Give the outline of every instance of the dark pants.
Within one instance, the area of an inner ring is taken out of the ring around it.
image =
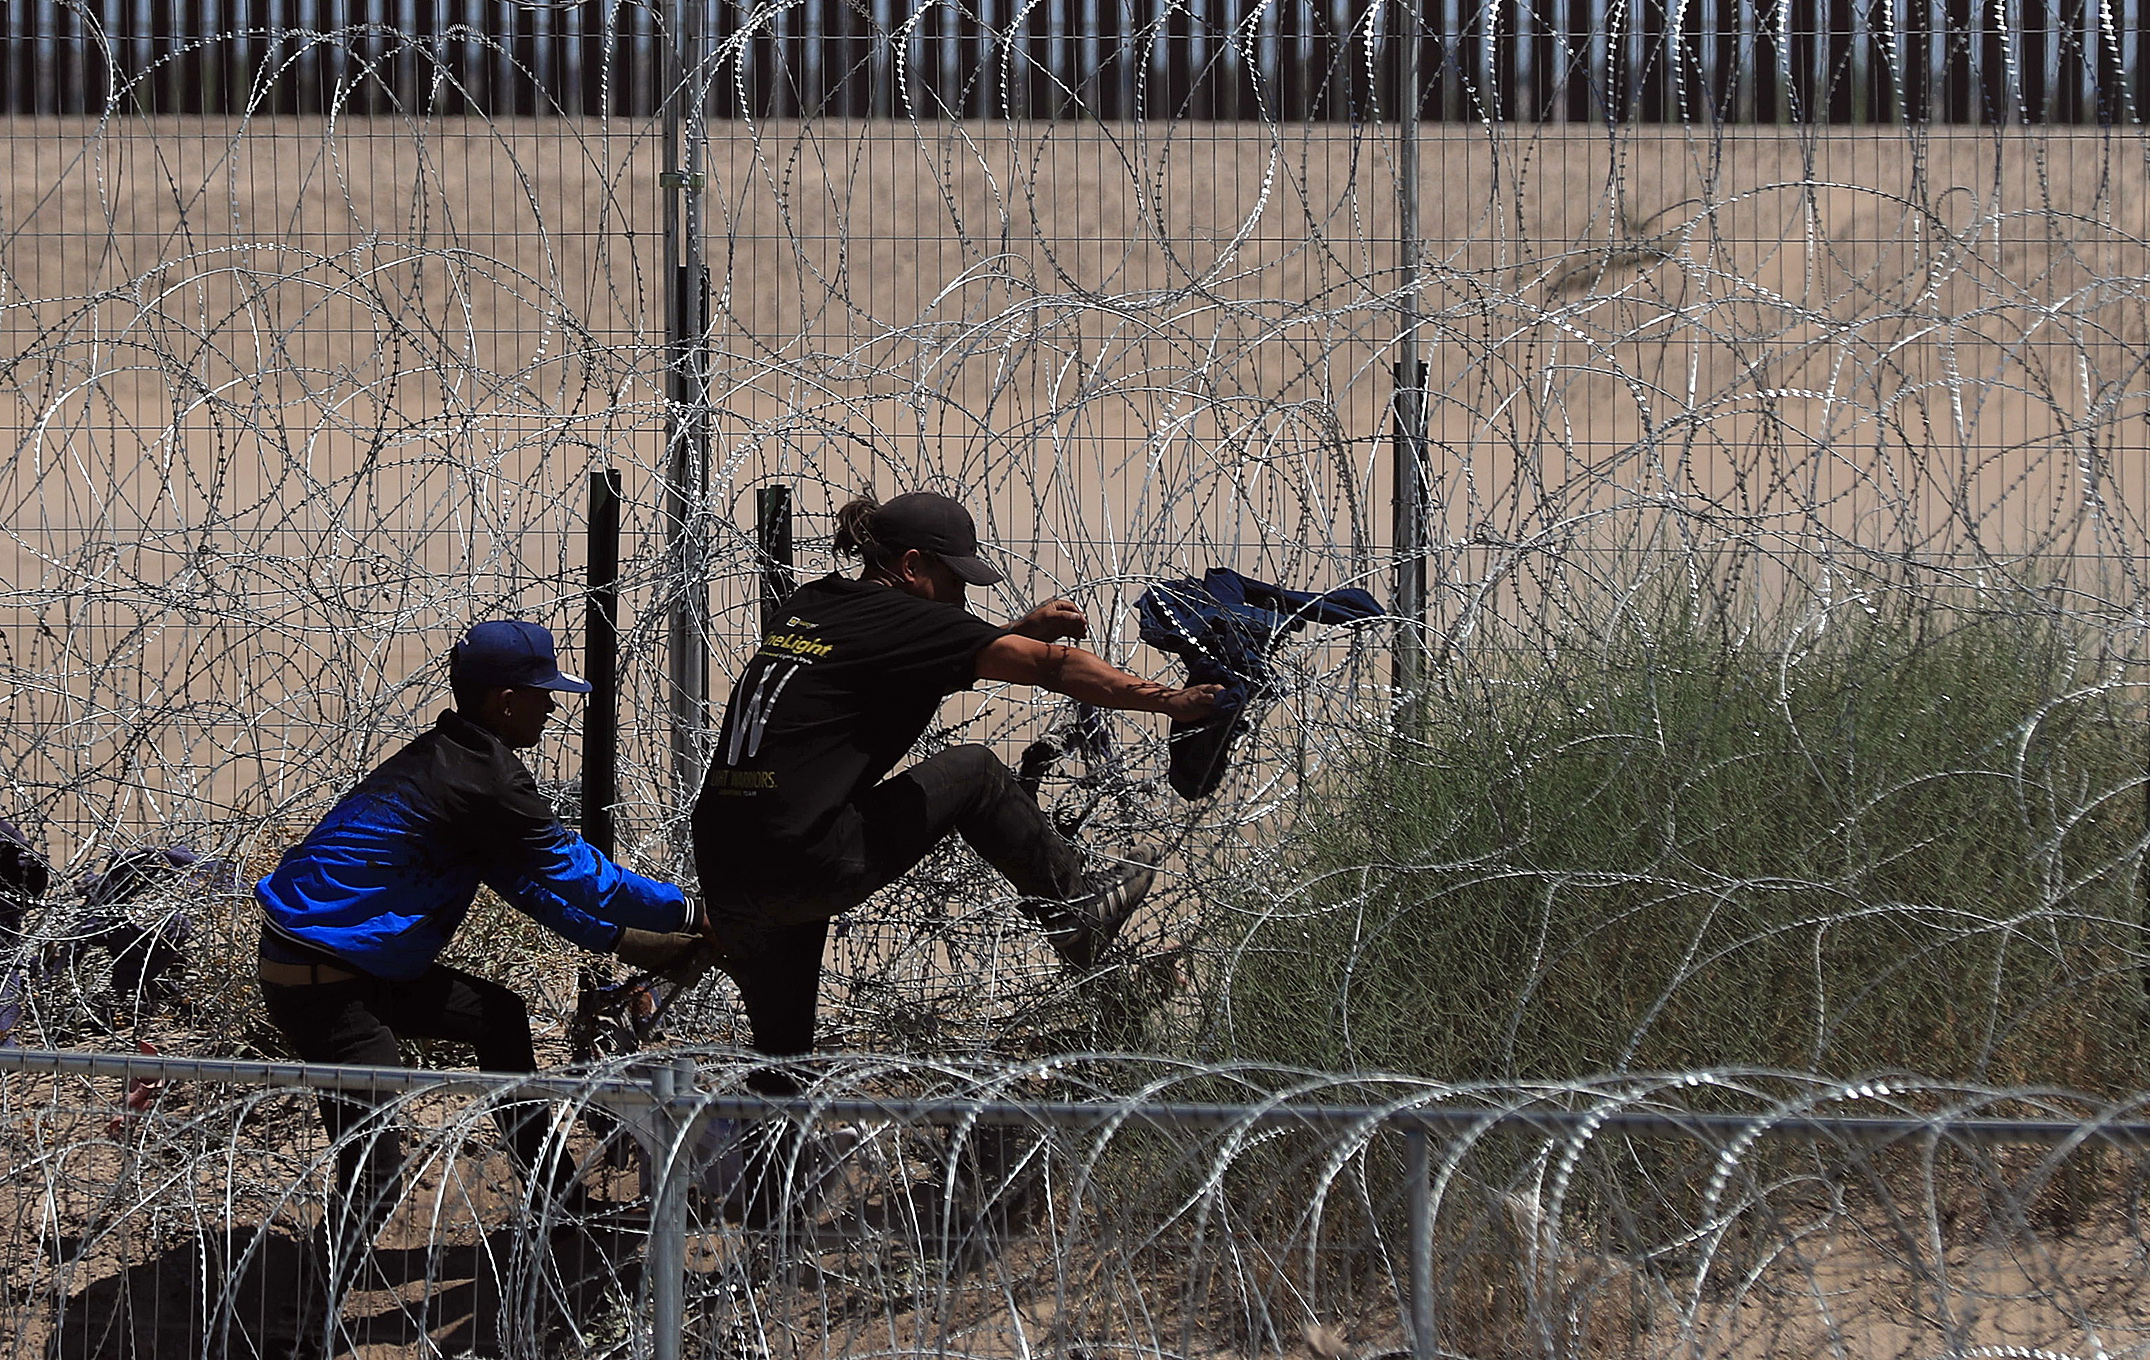
[[[968,744],[940,752],[875,785],[841,810],[831,831],[802,855],[742,864],[719,829],[708,823],[729,800],[712,798],[696,809],[697,870],[714,922],[735,969],[757,1051],[782,1058],[813,1051],[821,967],[830,918],[861,903],[906,873],[950,833],[957,833],[1023,895],[1030,913],[1046,918],[1051,903],[1076,895],[1081,881],[1081,853],[1057,833],[1036,802],[992,749]],[[780,1074],[760,1074],[751,1084],[766,1095],[793,1095],[796,1087]]]
[[[507,1072],[534,1072],[536,1065],[527,1008],[521,996],[501,985],[436,963],[416,979],[402,983],[363,975],[350,980],[291,986],[260,985],[270,1018],[284,1032],[299,1059],[309,1062],[393,1067],[401,1065],[397,1038],[434,1038],[471,1043],[480,1069]],[[401,1144],[391,1126],[366,1129],[381,1101],[360,1092],[322,1093],[319,1107],[329,1136],[338,1143],[338,1183],[333,1201],[344,1231],[358,1230],[357,1242],[371,1241],[400,1195]],[[494,1112],[512,1158],[527,1182],[541,1158],[545,1136],[545,1116],[526,1107],[502,1107]]]

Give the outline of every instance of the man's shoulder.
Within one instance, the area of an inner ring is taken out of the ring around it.
[[[827,624],[908,629],[924,626],[945,628],[992,627],[960,604],[928,600],[879,583],[832,574],[801,586],[789,596],[776,624],[789,629],[816,630]]]
[[[464,761],[487,758],[484,729],[452,710],[446,710],[439,714],[434,724],[416,734],[377,765],[369,778],[408,776],[412,773],[436,766],[443,761]]]
[[[423,784],[442,794],[484,797],[497,797],[518,792],[527,784],[534,791],[534,781],[516,754],[490,730],[452,710],[442,712],[434,726],[419,734],[375,769],[368,783]]]

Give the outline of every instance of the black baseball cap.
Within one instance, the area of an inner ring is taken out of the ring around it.
[[[451,683],[486,688],[512,687],[537,688],[579,694],[591,693],[590,683],[559,671],[553,635],[540,625],[522,620],[494,620],[476,624],[455,644],[451,657]]]
[[[911,492],[895,497],[875,510],[871,523],[873,536],[881,545],[897,553],[912,549],[928,552],[944,561],[959,578],[972,585],[991,585],[1005,580],[1004,575],[978,557],[979,544],[973,519],[960,503],[946,496],[930,492]]]

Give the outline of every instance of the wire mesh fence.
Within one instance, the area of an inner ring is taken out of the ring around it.
[[[1907,1081],[1838,1085],[1762,1072],[1486,1087],[1077,1055],[1031,1066],[841,1062],[821,1066],[804,1101],[777,1108],[742,1094],[736,1056],[681,1055],[535,1079],[8,1052],[6,1331],[18,1355],[1064,1355],[1519,1356],[1860,1354],[2137,1355],[2144,1345],[2141,1103]],[[409,1142],[399,1200],[370,1250],[330,1229],[329,1166],[308,1107],[324,1079],[393,1098],[383,1115]],[[522,1191],[498,1147],[489,1111],[535,1100],[597,1194],[572,1206]]]
[[[658,127],[632,120],[141,116],[10,120],[8,164],[4,667],[6,815],[58,869],[63,904],[112,857],[176,845],[258,872],[345,787],[446,704],[440,656],[457,627],[500,612],[540,618],[580,650],[587,475],[601,465],[623,471],[620,855],[644,870],[689,875],[676,832],[693,787],[673,758],[679,606],[707,587],[714,702],[759,628],[754,493],[793,488],[801,571],[825,568],[831,509],[856,490],[935,483],[970,500],[1012,576],[989,614],[1062,593],[1090,613],[1101,651],[1149,675],[1174,665],[1134,641],[1131,603],[1146,586],[1222,564],[1291,586],[1390,585],[1390,378],[1399,291],[1391,130],[1375,124],[757,122],[710,142],[711,479],[692,516],[708,550],[686,569],[663,496],[670,456]],[[2134,131],[1694,128],[1581,133],[1493,124],[1423,138],[1420,198],[1432,449],[1426,642],[1445,693],[1491,703],[1531,666],[1591,666],[1612,640],[1693,630],[1649,610],[1689,610],[1792,676],[1811,642],[1896,601],[1945,597],[1972,614],[2065,619],[2075,664],[2053,695],[2137,711],[2145,415],[2140,142]],[[1256,907],[1299,877],[1268,837],[1391,719],[1387,630],[1306,630],[1277,653],[1285,688],[1215,798],[1190,804],[1165,788],[1163,731],[1141,718],[1112,718],[1099,762],[1065,761],[1042,790],[1068,822],[1102,845],[1161,830],[1175,849],[1159,938],[1185,938],[1219,901]],[[955,853],[851,926],[852,974],[887,1007],[846,1035],[941,1031],[987,1044],[1022,1027],[979,1012],[975,977],[1040,980],[1042,967],[979,865]],[[1026,691],[994,691],[950,712],[947,734],[1017,752],[1069,716]],[[580,754],[561,736],[534,753],[539,775],[571,793]],[[2118,816],[2134,785],[2104,774],[2067,800]],[[2047,845],[2078,819],[2031,811],[2025,835]],[[2025,909],[2069,910],[2063,873]],[[699,741],[709,710],[689,693],[687,732]]]
[[[760,627],[759,493],[789,489],[801,572],[828,568],[832,510],[857,490],[938,486],[970,503],[1010,579],[981,613],[1073,597],[1111,660],[1162,677],[1176,664],[1136,642],[1131,604],[1146,587],[1220,566],[1310,590],[1428,575],[1425,615],[1289,635],[1271,655],[1278,685],[1213,796],[1174,794],[1163,728],[1126,716],[1089,731],[1052,699],[995,687],[955,703],[930,739],[1055,752],[1038,790],[1061,825],[1094,846],[1162,841],[1165,884],[1101,976],[1069,977],[976,857],[954,844],[834,930],[825,987],[828,1044],[894,1055],[832,1070],[829,1098],[1010,1097],[1064,1080],[1134,1110],[1155,1084],[1230,1105],[1236,1060],[1431,1073],[1484,1087],[1302,1081],[1329,1103],[1621,1108],[1718,1101],[1757,1129],[1804,1101],[1841,1111],[1877,1092],[1789,1078],[1519,1086],[1531,1074],[1721,1066],[1945,1072],[1882,1097],[1917,1118],[2044,1109],[2069,1127],[2127,1115],[2022,1088],[2141,1089],[2143,515],[2150,498],[2145,149],[2132,108],[2141,14],[2132,3],[2042,15],[1981,4],[1698,27],[1644,6],[1423,8],[1425,59],[1404,101],[1382,14],[1190,8],[1116,28],[1064,9],[880,11],[863,34],[808,6],[705,13],[698,61],[657,9],[542,6],[403,24],[378,6],[177,8],[195,28],[122,30],[120,6],[8,5],[0,141],[0,815],[15,824],[0,1019],[18,1044],[228,1058],[282,1051],[253,994],[253,881],[341,791],[446,705],[445,643],[480,617],[535,617],[581,653],[590,474],[621,472],[619,858],[688,881],[681,829],[710,715]],[[908,1122],[843,1117],[902,1249],[788,1259],[691,1196],[690,1290],[708,1349],[1101,1349],[1523,1352],[1614,1348],[2126,1353],[2134,1314],[2133,1164],[2101,1142],[2006,1154],[1929,1130],[1878,1151],[1813,1141],[1466,1139],[1436,1201],[1435,1332],[1410,1330],[1401,1137],[1190,1133],[1139,1120],[1100,1143],[1033,1121],[992,1145],[1026,1246],[954,1268],[952,1212],[985,1175]],[[307,1095],[174,1075],[166,1088],[18,1075],[20,1344],[69,1350],[138,1289],[169,1319],[267,1315],[179,1277],[280,1298],[324,1212],[329,1163]],[[510,1347],[642,1345],[645,1276],[607,1255],[572,1289],[534,1247],[543,1213],[492,1147],[488,1099],[408,1097],[408,1188],[388,1239],[415,1277],[371,1292],[383,1332],[512,1320]],[[487,902],[454,957],[530,997],[546,1061],[566,1063],[583,957]],[[1427,363],[1423,547],[1394,532],[1397,371],[1408,335]],[[607,1191],[640,1184],[631,1133],[564,1115],[556,1126]],[[670,1005],[671,1039],[720,1047],[745,1037],[721,978]],[[556,735],[530,761],[573,819],[582,756]],[[1050,1056],[1120,1047],[1195,1054],[1148,1077]],[[1012,53],[1075,91],[1050,110],[1007,97]],[[1422,693],[1395,692],[1396,637],[1426,656]],[[708,1056],[696,1089],[724,1097],[737,1074]]]

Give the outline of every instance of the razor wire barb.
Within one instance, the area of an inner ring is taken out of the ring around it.
[[[699,1353],[1011,1353],[1027,1346],[1123,1354],[1769,1354],[1795,1345],[1857,1348],[1891,1335],[1912,1352],[2123,1354],[2140,1347],[2140,1103],[1914,1080],[1820,1083],[1811,1077],[1749,1071],[1480,1086],[1078,1054],[1045,1063],[958,1065],[848,1058],[815,1063],[809,1098],[774,1104],[744,1094],[745,1067],[729,1052],[683,1053],[694,1080],[667,1095],[631,1062],[533,1079],[202,1060],[1,1053],[12,1141],[20,1145],[3,1184],[16,1207],[9,1327],[17,1341],[65,1355],[192,1346],[205,1328],[238,1353],[287,1353],[314,1338],[332,1350],[624,1355],[650,1343],[647,1261],[655,1259],[647,1220],[573,1220],[533,1203],[519,1222],[502,1195],[480,1132],[492,1102],[543,1094],[564,1133],[594,1165],[606,1148],[564,1132],[601,1107],[631,1154],[626,1163],[685,1168],[684,1297]],[[320,1165],[305,1100],[323,1079],[402,1092],[396,1111],[415,1138],[399,1213],[333,1315],[293,1290],[319,1203],[285,1168]],[[785,1223],[740,1223],[726,1201],[753,1154],[739,1148],[782,1126],[797,1160],[786,1170],[800,1213]],[[224,1212],[196,1216],[173,1190],[222,1186]],[[1410,1192],[1410,1138],[1431,1136],[1421,1195]],[[157,1082],[156,1098],[129,1110],[130,1085]]]
[[[1064,751],[1039,786],[1056,815],[1098,847],[1162,838],[1166,885],[1112,970],[1068,978],[959,844],[836,928],[823,1005],[833,1060],[817,1099],[999,1098],[1094,1068],[1056,1055],[1137,1046],[1179,1058],[1094,1060],[1111,1102],[1407,1089],[1278,1070],[1418,1070],[1476,1092],[1545,1075],[1753,1064],[1845,1078],[1592,1078],[1513,1099],[1601,1110],[1619,1082],[1698,1109],[1686,1140],[1520,1131],[1430,1148],[1438,1345],[1455,1353],[2139,1352],[2133,1162],[2088,1134],[2133,1111],[2037,1090],[2142,1088],[2142,586],[2150,334],[2137,0],[2074,15],[1883,6],[1845,32],[1803,6],[1550,6],[1420,7],[1420,88],[1398,96],[1396,6],[926,7],[707,6],[700,121],[673,123],[660,7],[252,4],[153,7],[10,5],[0,23],[0,402],[10,455],[0,479],[0,808],[52,879],[15,897],[0,1017],[18,1044],[220,1060],[274,1050],[249,986],[252,878],[444,702],[443,642],[467,622],[513,612],[580,644],[587,475],[622,471],[620,856],[683,879],[675,647],[707,644],[714,703],[759,630],[755,492],[790,487],[803,572],[826,569],[832,510],[857,491],[936,486],[971,504],[1011,580],[982,613],[1071,596],[1114,661],[1168,676],[1131,623],[1142,590],[1219,565],[1290,587],[1393,589],[1397,313],[1409,295],[1427,368],[1427,616],[1291,634],[1272,658],[1281,685],[1211,798],[1173,794],[1162,727],[1115,716],[1099,738],[1048,697],[994,688],[950,707],[931,739]],[[744,1143],[699,1143],[690,1262],[706,1351],[1272,1352],[1367,1360],[1407,1338],[1404,1151],[1367,1131],[1024,1125],[978,1144],[846,1113],[840,1152],[798,1172],[890,1248],[777,1249],[718,1227]],[[182,1332],[237,1295],[283,1297],[333,1153],[293,1093],[9,1076],[18,1254],[3,1297],[27,1346],[100,1354],[69,1318]],[[548,1267],[474,1099],[434,1091],[396,1106],[415,1130],[398,1259],[418,1276],[373,1292],[379,1346],[636,1348],[642,1228],[594,1228]],[[662,209],[681,126],[699,150],[706,267],[707,483],[671,518],[680,286]],[[1940,1138],[1797,1154],[1732,1130],[1870,1099],[2082,1126],[2087,1141],[2036,1151]],[[530,995],[562,1061],[581,959],[489,904],[464,939],[468,962]],[[740,1019],[721,979],[668,1004],[661,1039],[701,1053],[704,1094],[731,1091]],[[634,1201],[647,1151],[632,1121],[584,1121],[567,1095],[554,1129]],[[1390,690],[1396,628],[1425,644],[1426,694]],[[532,762],[572,810],[578,757],[563,734]],[[1917,1067],[1948,1073],[1871,1098],[1859,1073]],[[1399,185],[1404,107],[1421,111],[1417,185]],[[444,1271],[486,1303],[448,1317]],[[706,592],[708,638],[677,631]]]

